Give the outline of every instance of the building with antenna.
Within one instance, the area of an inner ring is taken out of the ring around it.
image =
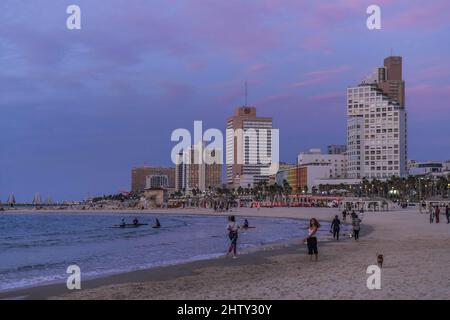
[[[251,186],[256,183],[269,180],[269,172],[270,164],[262,158],[271,158],[272,154],[272,117],[258,117],[256,113],[256,107],[245,106],[236,108],[235,114],[228,119],[226,125],[226,173],[227,185],[234,188]],[[253,131],[257,135],[254,137],[249,133]]]

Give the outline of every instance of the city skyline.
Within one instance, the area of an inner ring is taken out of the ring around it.
[[[448,110],[450,71],[450,45],[441,39],[448,38],[450,3],[439,0],[424,8],[419,1],[378,1],[382,11],[382,29],[370,31],[365,26],[367,2],[301,3],[294,1],[251,1],[245,4],[218,3],[205,9],[198,0],[187,4],[158,2],[158,14],[142,1],[127,7],[121,1],[111,1],[111,9],[84,1],[78,1],[83,10],[83,29],[71,32],[64,28],[66,3],[48,5],[46,12],[38,14],[40,5],[4,1],[0,6],[0,12],[1,82],[0,108],[5,119],[0,137],[0,200],[4,202],[10,192],[14,192],[17,200],[31,201],[35,193],[58,200],[82,199],[88,195],[107,194],[130,188],[130,167],[146,163],[170,166],[171,131],[177,128],[191,128],[194,120],[202,120],[207,128],[224,128],[224,122],[235,108],[244,104],[244,80],[249,84],[248,104],[257,107],[259,116],[273,117],[273,126],[280,129],[280,161],[294,162],[299,152],[317,147],[324,149],[328,144],[344,144],[346,140],[346,89],[359,82],[391,52],[403,57],[408,115],[408,159],[425,160],[448,160],[450,156],[450,114]],[[217,17],[223,17],[222,24],[216,21]]]

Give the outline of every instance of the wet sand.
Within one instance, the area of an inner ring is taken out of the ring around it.
[[[319,241],[319,262],[310,262],[301,239],[268,247],[241,255],[238,259],[220,258],[121,274],[82,282],[82,290],[68,291],[64,284],[44,286],[0,294],[0,298],[53,299],[450,299],[450,274],[447,269],[450,264],[450,225],[446,224],[446,217],[442,215],[440,224],[429,225],[428,215],[419,213],[416,208],[396,211],[364,214],[360,241],[348,238],[338,242]],[[311,217],[330,221],[338,210],[325,208],[294,208],[250,209],[244,208],[232,213],[237,215],[278,217],[307,219]],[[384,257],[381,279],[381,290],[369,290],[366,286],[366,267],[377,263],[376,253],[382,253]],[[211,214],[209,210],[179,209],[177,210],[149,210],[148,213]]]

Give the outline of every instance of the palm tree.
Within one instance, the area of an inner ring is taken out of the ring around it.
[[[286,195],[290,195],[292,192],[292,188],[289,183],[285,178],[283,181],[282,191],[283,190],[282,192]]]

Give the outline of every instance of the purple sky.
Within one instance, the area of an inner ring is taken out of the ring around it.
[[[346,87],[357,84],[391,52],[403,56],[409,126],[409,158],[421,160],[450,160],[450,1],[374,0],[366,1],[234,0],[45,0],[0,0],[0,200],[5,201],[9,192],[14,192],[18,201],[31,201],[36,191],[55,200],[80,199],[88,195],[107,194],[130,188],[130,168],[140,164],[170,165],[170,133],[177,128],[192,128],[194,120],[204,120],[204,128],[224,128],[226,119],[236,106],[243,104],[243,82],[247,79],[249,86],[249,104],[256,106],[260,116],[273,116],[275,127],[280,128],[281,161],[294,162],[298,152],[313,147],[325,148],[327,144],[345,143],[346,106],[345,99]],[[75,3],[82,8],[82,31],[66,30],[66,7]],[[375,3],[381,7],[382,30],[369,31],[366,27],[366,7]]]

